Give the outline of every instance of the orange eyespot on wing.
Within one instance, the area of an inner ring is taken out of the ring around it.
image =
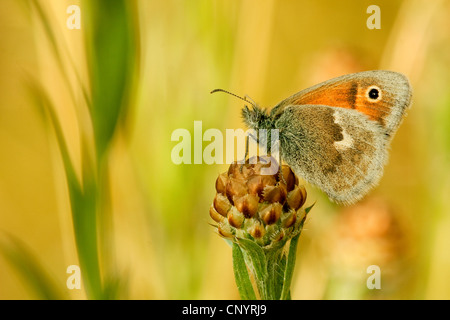
[[[379,123],[385,130],[386,134],[391,135],[394,133],[401,121],[405,110],[410,104],[411,98],[411,88],[408,79],[402,74],[390,71],[374,70],[341,76],[324,82],[299,92],[279,103],[271,112],[271,116],[276,117],[280,116],[286,107],[290,106],[315,105],[323,105],[333,107],[349,109],[353,109],[364,114],[370,119]]]
[[[324,105],[349,109],[354,109],[367,115],[370,119],[378,122],[383,126],[385,125],[384,120],[385,116],[390,113],[390,108],[392,107],[392,103],[389,98],[389,94],[383,94],[383,89],[375,85],[368,85],[371,83],[361,83],[357,81],[350,81],[323,86],[314,91],[308,92],[301,96],[291,101],[291,105]]]

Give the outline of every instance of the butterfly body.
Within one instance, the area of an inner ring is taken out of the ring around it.
[[[269,113],[255,106],[251,109],[245,107],[242,112],[245,123],[252,129],[279,129],[280,157],[301,177],[323,190],[331,200],[339,203],[350,204],[359,200],[380,181],[388,156],[388,148],[391,140],[402,120],[411,100],[411,88],[405,75],[389,71],[376,70],[347,75],[330,80],[299,92],[279,103]]]

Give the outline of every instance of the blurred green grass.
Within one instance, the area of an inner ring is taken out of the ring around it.
[[[391,288],[372,295],[350,286],[348,278],[335,277],[333,269],[342,270],[348,261],[360,261],[349,252],[343,254],[347,260],[329,262],[333,245],[325,241],[343,215],[342,208],[332,205],[314,188],[308,188],[310,203],[317,202],[299,242],[299,259],[292,286],[292,299],[330,298],[330,287],[335,298],[450,298],[448,262],[450,258],[445,246],[449,241],[450,222],[447,196],[450,189],[449,78],[447,70],[450,61],[449,2],[437,1],[431,5],[424,1],[378,1],[382,11],[382,30],[368,30],[365,26],[367,1],[276,2],[272,1],[116,1],[20,1],[5,0],[0,5],[0,31],[2,35],[0,90],[2,102],[0,106],[0,227],[24,243],[38,262],[14,262],[15,268],[2,259],[0,298],[51,298],[57,295],[43,294],[45,284],[28,286],[11,275],[20,273],[24,266],[45,265],[62,294],[72,298],[211,299],[239,298],[233,277],[230,248],[217,236],[209,225],[208,208],[214,196],[214,184],[217,174],[226,170],[226,165],[176,165],[171,162],[171,132],[179,127],[193,131],[193,120],[203,120],[203,129],[243,128],[240,118],[241,102],[224,95],[208,95],[212,89],[223,88],[241,95],[247,94],[263,106],[269,107],[298,90],[338,75],[372,69],[387,68],[408,74],[414,90],[413,106],[393,142],[390,160],[381,183],[372,194],[393,207],[409,246],[396,254],[407,261],[402,266],[405,277]],[[65,289],[65,267],[78,263],[83,271],[83,293]],[[82,30],[68,30],[65,26],[67,5],[81,5]]]

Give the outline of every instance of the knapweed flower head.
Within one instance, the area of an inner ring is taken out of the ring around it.
[[[299,232],[306,216],[303,206],[306,200],[306,191],[304,186],[299,184],[298,179],[289,166],[284,165],[278,166],[276,173],[269,175],[263,174],[263,168],[268,168],[277,161],[272,157],[265,156],[248,159],[244,164],[235,163],[231,164],[227,172],[220,174],[216,181],[216,195],[210,209],[210,216],[217,224],[218,233],[223,237],[231,240],[236,238],[248,239],[252,240],[262,247],[269,247],[279,242],[284,243]]]
[[[266,156],[249,158],[244,164],[232,163],[227,172],[220,174],[216,181],[216,195],[210,208],[210,216],[216,223],[218,233],[232,245],[233,265],[236,283],[242,299],[256,299],[285,300],[290,299],[290,286],[294,269],[297,243],[307,215],[312,206],[308,208],[303,207],[306,200],[306,190],[289,166],[283,165],[279,166],[273,157]]]

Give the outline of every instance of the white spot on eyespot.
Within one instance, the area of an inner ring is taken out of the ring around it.
[[[381,89],[377,86],[376,85],[372,85],[366,90],[365,95],[368,100],[372,102],[380,101],[382,98],[382,93]]]

